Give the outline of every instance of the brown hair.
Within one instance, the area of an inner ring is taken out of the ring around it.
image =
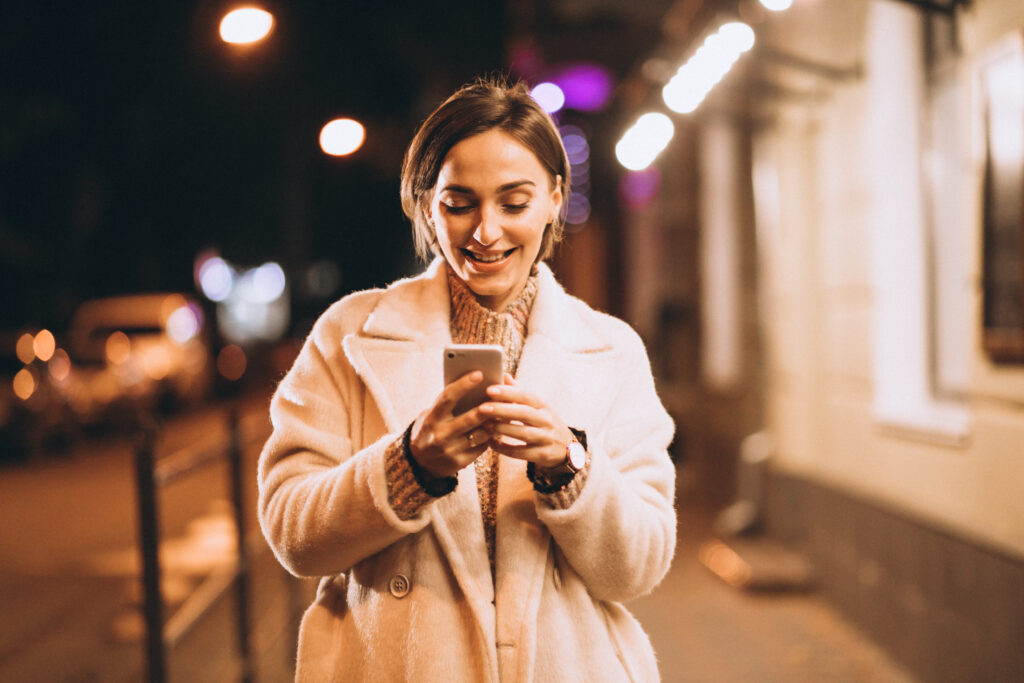
[[[524,82],[512,82],[502,78],[489,77],[480,79],[459,89],[427,117],[416,133],[405,154],[401,175],[401,198],[403,211],[411,221],[416,250],[421,259],[427,262],[436,251],[437,241],[436,232],[427,219],[424,209],[429,194],[435,186],[443,162],[450,149],[464,139],[497,128],[508,134],[532,152],[548,173],[552,189],[560,187],[563,199],[561,211],[554,221],[546,226],[538,257],[540,261],[551,255],[555,245],[562,237],[570,184],[570,166],[558,131],[550,116],[533,100]]]

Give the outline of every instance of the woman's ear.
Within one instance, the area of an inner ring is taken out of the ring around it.
[[[434,230],[434,222],[431,208],[429,203],[422,201],[420,209],[422,214],[427,224]]]
[[[563,181],[561,175],[557,175],[555,178],[554,189],[551,194],[551,198],[554,205],[554,210],[550,222],[552,223],[556,222],[561,212],[561,208],[564,198],[562,188]]]

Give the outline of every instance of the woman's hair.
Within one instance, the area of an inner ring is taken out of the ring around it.
[[[570,167],[558,130],[549,115],[534,101],[524,83],[490,77],[480,79],[459,89],[434,111],[419,128],[405,154],[401,175],[401,199],[404,213],[411,220],[416,250],[421,259],[428,261],[437,250],[437,234],[426,217],[425,208],[448,152],[460,141],[493,129],[500,129],[532,152],[548,173],[552,191],[557,185],[562,191],[562,210],[553,222],[545,228],[538,260],[546,259],[552,254],[554,246],[562,237],[570,184]]]

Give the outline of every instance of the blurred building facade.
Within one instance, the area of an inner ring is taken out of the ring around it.
[[[1024,671],[1024,498],[1018,493],[1024,477],[1024,371],[1018,342],[1020,307],[1024,115],[1024,6],[1016,0],[975,0],[969,3],[860,0],[797,2],[784,14],[749,13],[759,41],[750,58],[697,113],[679,124],[673,144],[660,159],[661,189],[657,200],[640,211],[624,210],[621,261],[627,293],[623,312],[655,346],[664,395],[680,426],[682,467],[693,466],[700,484],[693,492],[715,508],[730,499],[741,441],[762,428],[775,444],[765,512],[768,531],[807,553],[818,568],[822,588],[846,613],[925,680],[1019,680]],[[676,6],[699,18],[696,2]]]

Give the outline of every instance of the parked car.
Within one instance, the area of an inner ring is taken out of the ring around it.
[[[68,335],[69,351],[74,367],[71,380],[66,388],[68,403],[82,422],[89,423],[128,413],[142,406],[195,403],[208,396],[212,381],[211,350],[202,309],[196,302],[183,294],[165,293],[121,296],[94,300],[83,303],[73,315]]]

